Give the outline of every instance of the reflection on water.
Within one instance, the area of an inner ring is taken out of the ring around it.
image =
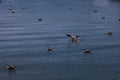
[[[120,18],[120,8],[119,1],[115,0],[116,1],[110,0],[52,0],[2,0],[2,3],[0,3],[0,73],[0,80],[58,80],[119,80],[120,78],[119,74],[120,68],[119,60],[120,58],[119,50],[120,48],[120,23],[117,18]],[[78,38],[78,43],[72,43],[66,35],[67,34],[77,35],[81,37]],[[16,66],[16,72],[8,72],[6,68],[6,64],[12,64]],[[86,55],[82,52],[84,48],[91,50],[91,54]],[[52,52],[47,53],[48,46],[54,48]],[[107,36],[107,32],[112,32],[112,36]],[[42,20],[38,21],[39,18],[42,18]],[[15,11],[15,13],[11,13],[11,11]],[[101,18],[105,16],[105,20]],[[94,11],[97,10],[97,12]]]

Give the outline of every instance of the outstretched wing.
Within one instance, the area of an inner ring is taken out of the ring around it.
[[[81,36],[76,36],[77,38]]]
[[[71,37],[71,35],[70,34],[66,34],[66,36]]]

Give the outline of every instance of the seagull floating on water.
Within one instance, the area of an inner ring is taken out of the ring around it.
[[[52,47],[48,47],[47,50],[48,52],[53,51],[53,48]]]
[[[91,53],[92,52],[88,49],[83,49],[83,52],[89,54],[87,53]]]
[[[6,69],[7,68],[9,70],[15,70],[15,66],[13,65],[7,65]]]
[[[107,33],[108,36],[112,36],[112,32],[110,31],[108,32]]]
[[[68,36],[71,40],[73,42],[77,42],[78,39],[76,39],[80,36],[74,35],[66,34],[66,36]]]

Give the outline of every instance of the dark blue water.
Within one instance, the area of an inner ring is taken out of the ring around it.
[[[120,18],[120,0],[52,0],[1,0],[0,7],[0,80],[120,80],[120,41],[120,21],[117,20]],[[79,35],[78,44],[72,43],[69,40],[66,36],[67,33],[72,34]],[[12,64],[16,66],[16,71],[11,72],[6,69],[6,64]],[[91,54],[85,55],[83,53],[83,48],[87,48],[91,50]],[[48,53],[47,48],[49,45],[55,49],[52,52]],[[107,36],[106,33],[111,30],[114,34],[111,36]],[[42,21],[38,22],[38,18],[42,18]],[[98,10],[98,12],[94,14],[94,10]],[[100,18],[105,15],[105,19]],[[10,12],[15,11],[15,14]],[[7,9],[13,9],[11,11]]]

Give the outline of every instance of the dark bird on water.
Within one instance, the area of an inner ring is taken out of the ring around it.
[[[42,18],[38,18],[38,21],[42,21]]]
[[[48,52],[53,51],[53,48],[52,47],[48,47],[47,50]]]
[[[15,11],[10,12],[13,13],[15,13]]]
[[[105,19],[105,16],[102,16],[102,19]]]
[[[7,68],[9,70],[15,70],[15,66],[13,65],[7,65],[6,69]]]
[[[98,11],[99,10],[94,10],[94,13],[97,13]]]
[[[83,53],[87,54],[92,52],[88,49],[83,49]]]
[[[22,8],[23,10],[27,8]]]
[[[110,31],[108,32],[107,33],[108,36],[112,36],[112,32]]]

